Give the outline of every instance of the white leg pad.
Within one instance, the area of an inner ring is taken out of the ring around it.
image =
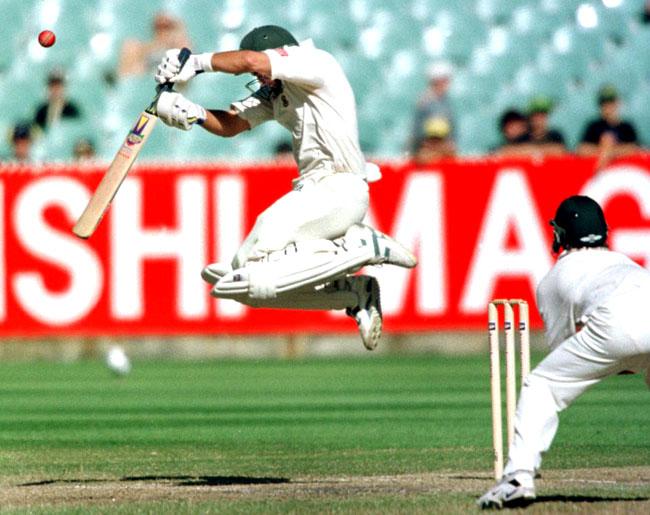
[[[263,260],[249,262],[243,267],[228,273],[217,282],[210,293],[215,297],[240,300],[247,297],[253,299],[272,299],[285,292],[318,286],[357,271],[375,257],[373,246],[365,245],[346,250],[342,243],[325,240],[317,240],[292,244],[282,251],[271,253]]]
[[[354,224],[346,233],[344,237],[333,240],[309,240],[290,244],[284,250],[272,252],[258,260],[250,260],[242,267],[227,273],[217,281],[211,292],[213,297],[233,299],[246,303],[241,299],[272,299],[285,292],[316,287],[356,272],[366,265],[391,264],[411,268],[417,263],[415,257],[399,243],[371,228],[362,224]]]
[[[309,287],[278,294],[276,298],[266,299],[252,298],[247,296],[243,296],[238,300],[242,303],[252,307],[261,308],[291,309],[310,310],[341,310],[355,307],[358,303],[359,295],[346,284],[347,279],[343,278],[327,284],[317,289]]]

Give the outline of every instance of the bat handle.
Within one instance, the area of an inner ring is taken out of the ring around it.
[[[168,92],[173,90],[174,83],[170,82],[166,82],[166,83],[158,85],[156,88],[156,94],[150,106],[145,110],[151,114],[156,114],[156,104],[160,96],[164,92]],[[179,56],[180,68],[181,70],[191,55],[191,51],[188,47],[183,47],[180,51]]]

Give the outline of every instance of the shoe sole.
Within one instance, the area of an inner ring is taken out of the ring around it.
[[[381,299],[379,283],[376,278],[372,277],[369,281],[368,286],[370,290],[370,295],[369,299],[373,299],[376,302],[369,309],[371,316],[371,334],[368,342],[364,341],[364,346],[369,350],[374,350],[377,346],[381,337],[383,326],[383,320],[381,308]]]
[[[383,322],[381,315],[375,307],[371,307],[369,311],[370,315],[370,330],[366,334],[362,334],[362,341],[366,349],[370,351],[374,350],[378,345],[381,338]]]
[[[514,499],[505,501],[503,500],[500,501],[494,500],[487,501],[479,505],[479,508],[484,510],[510,508],[525,507],[535,502],[537,496],[533,495],[526,495]]]

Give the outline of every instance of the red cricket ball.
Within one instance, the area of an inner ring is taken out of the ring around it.
[[[41,46],[46,47],[50,47],[54,44],[56,40],[56,36],[52,31],[48,30],[44,30],[38,35],[38,40]]]

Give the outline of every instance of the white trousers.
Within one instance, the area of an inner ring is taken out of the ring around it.
[[[317,181],[305,180],[300,189],[294,189],[279,199],[257,217],[253,228],[234,257],[232,265],[233,269],[243,266],[248,260],[269,252],[283,249],[290,243],[302,240],[319,239],[332,239],[343,236],[351,226],[362,221],[367,213],[369,197],[367,182],[360,176],[353,173],[335,173],[326,176]]]
[[[650,292],[637,288],[612,298],[604,305],[595,310],[582,330],[557,346],[529,375],[522,387],[515,420],[515,432],[504,474],[524,471],[533,474],[541,465],[543,452],[549,449],[558,427],[558,413],[567,407],[586,390],[606,377],[627,370],[641,371],[646,374],[646,381],[650,388],[650,314],[647,303],[650,298]]]

